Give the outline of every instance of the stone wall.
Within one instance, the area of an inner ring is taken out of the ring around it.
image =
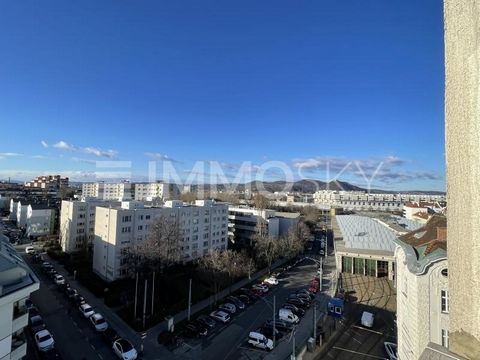
[[[480,132],[480,0],[444,0],[446,85],[445,100],[448,220],[448,242],[450,301],[450,348],[461,355],[473,359],[480,359],[480,206]]]

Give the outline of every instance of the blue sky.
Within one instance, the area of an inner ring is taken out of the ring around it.
[[[325,180],[328,162],[332,179],[345,169],[338,177],[361,185],[375,173],[372,184],[387,189],[419,189],[444,190],[443,41],[442,0],[413,1],[356,0],[334,1],[257,1],[116,1],[13,1],[0,3],[0,119],[2,138],[0,149],[0,178],[27,179],[38,173],[60,172],[78,180],[90,178],[102,165],[95,164],[96,160],[129,161],[133,178],[147,177],[148,161],[170,159],[183,180],[198,161],[216,161],[229,178],[237,173],[242,162],[249,162],[241,171],[255,177],[267,161],[279,161],[287,165],[296,179],[301,176]],[[267,170],[268,178],[282,178],[282,169]],[[198,172],[209,173],[215,165]]]

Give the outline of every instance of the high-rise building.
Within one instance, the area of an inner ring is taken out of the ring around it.
[[[119,183],[107,183],[103,182],[85,183],[82,184],[82,196],[86,198],[95,198],[99,200],[127,201],[132,199],[132,191],[131,193],[132,185],[130,182],[124,181]]]
[[[93,258],[93,271],[107,281],[113,281],[126,275],[128,270],[125,260],[128,249],[137,243],[145,240],[149,234],[152,224],[161,217],[165,217],[174,221],[178,228],[180,237],[179,245],[184,261],[189,261],[205,255],[212,249],[225,250],[228,245],[227,223],[228,205],[208,200],[197,200],[195,205],[188,205],[178,201],[167,201],[163,207],[144,207],[142,203],[137,201],[123,202],[119,207],[96,207]]]

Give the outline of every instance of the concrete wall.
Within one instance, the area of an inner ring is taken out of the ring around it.
[[[480,242],[478,238],[480,231],[480,165],[480,2],[475,0],[444,0],[446,85],[445,94],[447,188],[449,242],[448,247],[450,286],[451,293],[450,344],[451,350],[469,358],[480,359]]]

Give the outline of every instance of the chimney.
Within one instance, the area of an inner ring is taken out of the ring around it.
[[[446,241],[447,239],[447,228],[445,227],[437,227],[437,240]]]

